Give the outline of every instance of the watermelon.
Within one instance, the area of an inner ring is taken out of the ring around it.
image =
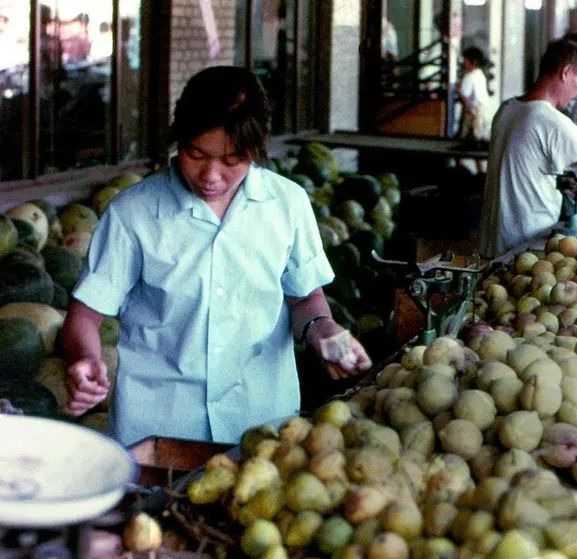
[[[338,235],[341,242],[348,240],[350,235],[348,227],[344,221],[338,217],[329,215],[325,218],[321,219],[320,222],[324,223],[334,229]]]
[[[52,279],[46,271],[35,264],[27,262],[14,262],[7,266],[0,266],[0,306],[11,302],[24,301],[35,302],[49,304],[52,300],[54,292],[54,288]]]
[[[39,249],[39,243],[36,231],[32,225],[27,221],[22,220],[17,218],[11,218],[18,232],[18,245],[35,249]]]
[[[23,263],[36,266],[41,269],[44,269],[44,261],[41,254],[37,250],[30,246],[25,245],[21,245],[16,247],[13,251],[2,260],[2,266],[10,266],[19,263]]]
[[[306,175],[302,174],[295,174],[292,173],[285,175],[287,178],[298,184],[308,193],[313,193],[315,189],[315,185],[311,178]]]
[[[63,310],[68,309],[69,301],[69,295],[66,289],[64,289],[59,283],[53,282],[54,289],[54,293],[53,298],[50,305],[56,309]]]
[[[67,366],[63,358],[56,357],[48,357],[42,361],[34,376],[34,380],[47,388],[54,396],[57,402],[59,408],[64,407],[68,399],[68,394],[66,384]]]
[[[339,168],[338,162],[332,151],[327,147],[322,144],[315,142],[310,142],[302,147],[297,154],[297,162],[291,173],[307,175],[313,181],[315,185],[320,186],[327,182],[333,182],[338,178]]]
[[[12,220],[6,214],[0,214],[0,259],[14,250],[18,242],[18,232]]]
[[[339,245],[326,248],[326,255],[337,277],[354,277],[359,268],[361,261],[361,256],[357,247],[350,242],[346,241],[339,244]]]
[[[62,286],[67,292],[71,291],[77,281],[83,266],[82,258],[73,252],[62,246],[46,246],[42,252],[46,270],[55,282]]]
[[[348,309],[345,306],[329,295],[327,295],[326,299],[329,306],[334,319],[336,322],[345,328],[350,330],[355,324],[355,319]]]
[[[62,314],[52,307],[45,304],[29,302],[13,302],[0,307],[0,319],[23,318],[27,319],[34,323],[38,329],[42,338],[47,356],[54,352],[55,343],[58,332],[62,326],[64,321]]]
[[[44,344],[38,328],[33,322],[25,318],[8,318],[0,320],[0,381],[9,378],[16,378],[21,379],[31,376],[38,368],[45,356]],[[12,398],[0,394],[0,397]]]
[[[341,241],[339,239],[337,232],[328,225],[319,221],[318,227],[324,249],[326,250],[330,247],[338,245]]]
[[[345,178],[339,183],[334,185],[334,196],[333,203],[338,204],[347,200],[355,200],[361,204],[367,216],[378,202],[381,195],[381,187],[377,179],[369,175],[353,175]]]
[[[58,404],[56,399],[52,393],[45,387],[32,379],[22,379],[0,378],[0,398],[5,398],[9,400],[15,408],[22,409],[25,415],[49,418],[58,418]]]
[[[360,255],[361,263],[367,265],[371,265],[375,264],[375,260],[372,257],[372,251],[375,250],[381,257],[384,253],[384,247],[385,245],[383,236],[372,230],[358,230],[349,238],[349,242],[355,245],[359,251]]]

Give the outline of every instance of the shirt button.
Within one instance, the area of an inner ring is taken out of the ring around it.
[[[224,289],[221,287],[217,287],[215,291],[216,295],[220,297],[224,294]]]

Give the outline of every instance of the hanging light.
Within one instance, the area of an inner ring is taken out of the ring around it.
[[[486,1],[487,0],[464,0],[464,4],[468,6],[481,6],[485,5]]]
[[[525,9],[530,10],[539,10],[542,8],[542,4],[543,4],[542,0],[525,0],[524,5],[525,5]]]

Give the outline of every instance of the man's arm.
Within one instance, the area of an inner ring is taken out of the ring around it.
[[[107,375],[107,368],[101,357],[101,346],[99,328],[103,318],[101,314],[88,307],[79,301],[71,299],[63,329],[64,350],[68,366],[66,383],[69,397],[64,413],[74,416],[81,415],[105,399],[110,385]]]
[[[307,296],[302,298],[286,297],[290,310],[293,333],[297,339],[302,339],[314,348],[318,355],[324,362],[328,371],[332,378],[337,379],[355,375],[362,371],[369,369],[372,364],[370,359],[362,345],[354,338],[350,338],[349,356],[353,355],[353,361],[342,359],[338,361],[324,361],[321,346],[321,340],[325,340],[343,332],[344,328],[334,321],[322,288],[317,288]]]

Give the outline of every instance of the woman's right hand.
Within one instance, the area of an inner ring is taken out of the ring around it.
[[[95,356],[91,356],[82,358],[71,365],[68,369],[66,381],[66,385],[68,393],[68,401],[63,411],[66,414],[72,416],[80,416],[106,399],[110,385],[107,375],[107,368],[105,363],[99,358]]]

